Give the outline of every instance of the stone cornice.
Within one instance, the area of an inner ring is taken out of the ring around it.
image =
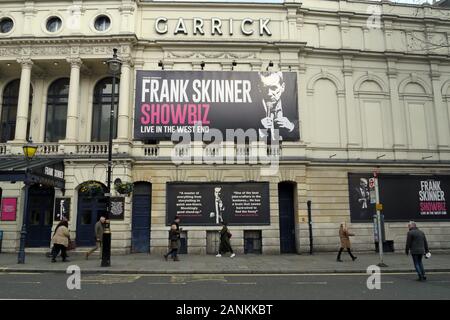
[[[122,43],[126,43],[135,44],[137,41],[137,37],[133,34],[128,35],[119,35],[97,36],[67,36],[55,38],[56,37],[22,37],[0,38],[0,45],[18,45],[57,44],[93,44],[91,43],[99,44]]]

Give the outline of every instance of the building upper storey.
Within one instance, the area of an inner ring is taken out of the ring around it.
[[[138,70],[158,70],[163,66],[167,70],[264,71],[271,61],[274,71],[292,71],[298,74],[298,105],[300,140],[283,143],[282,157],[294,159],[366,159],[450,161],[450,9],[428,5],[404,5],[385,1],[289,0],[282,3],[244,3],[144,1],[96,1],[92,0],[56,1],[22,1],[0,0],[0,77],[1,129],[0,154],[8,154],[11,146],[17,145],[18,151],[27,136],[42,144],[42,154],[107,154],[108,115],[112,84],[104,61],[111,57],[113,48],[119,48],[119,57],[123,60],[122,75],[115,91],[117,102],[114,135],[117,140],[113,152],[144,156],[170,156],[171,143],[148,147],[136,139],[134,126],[135,96],[138,86],[136,75]]]
[[[306,48],[393,53],[418,55],[423,54],[448,55],[450,39],[450,9],[443,7],[436,7],[429,5],[407,5],[383,1],[307,0],[287,0],[283,3],[241,3],[145,1],[133,1],[129,0],[111,1],[76,0],[72,1],[22,1],[0,0],[0,17],[2,21],[2,31],[0,35],[3,44],[35,39],[63,39],[67,37],[100,37],[126,34],[135,36],[137,41],[150,42],[184,41],[230,41],[271,45],[282,42],[304,43]]]

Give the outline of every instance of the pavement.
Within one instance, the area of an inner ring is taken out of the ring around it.
[[[77,265],[83,274],[184,274],[322,274],[345,273],[366,273],[368,266],[379,264],[379,255],[373,252],[357,253],[358,259],[353,262],[348,255],[342,254],[343,262],[336,262],[336,253],[319,253],[311,255],[307,254],[265,255],[236,255],[235,259],[228,256],[217,258],[213,255],[180,255],[180,262],[165,261],[162,256],[153,254],[142,254],[112,255],[110,267],[101,267],[99,256],[91,256],[87,261],[82,253],[70,252],[70,262],[62,263],[60,257],[55,264],[42,253],[27,253],[25,264],[17,264],[17,254],[5,253],[0,253],[0,273],[9,273],[13,272],[26,273],[65,273],[68,265]],[[381,268],[382,273],[414,272],[411,257],[398,253],[387,253],[384,257],[384,262],[388,266]],[[427,272],[450,272],[450,252],[433,252],[431,259],[424,259],[424,265]]]

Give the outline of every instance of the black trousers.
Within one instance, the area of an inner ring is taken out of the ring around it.
[[[339,260],[341,257],[342,251],[343,253],[344,248],[341,247],[338,253],[337,259]],[[352,253],[350,248],[347,248],[347,251],[351,258],[354,259],[354,257]]]
[[[67,257],[66,248],[64,245],[58,244],[54,244],[52,252],[52,256],[53,260],[54,258],[55,260],[58,255],[60,251],[61,252],[61,256],[64,262],[64,259],[65,261]]]

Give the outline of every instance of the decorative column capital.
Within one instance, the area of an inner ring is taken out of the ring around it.
[[[122,67],[132,67],[134,66],[134,62],[132,58],[130,57],[123,57],[122,60]]]
[[[31,69],[33,65],[33,61],[29,58],[18,58],[17,61],[20,65],[21,63],[22,68],[26,68]]]
[[[66,58],[67,62],[71,65],[71,68],[81,68],[81,66],[83,63],[81,59],[77,57]]]

